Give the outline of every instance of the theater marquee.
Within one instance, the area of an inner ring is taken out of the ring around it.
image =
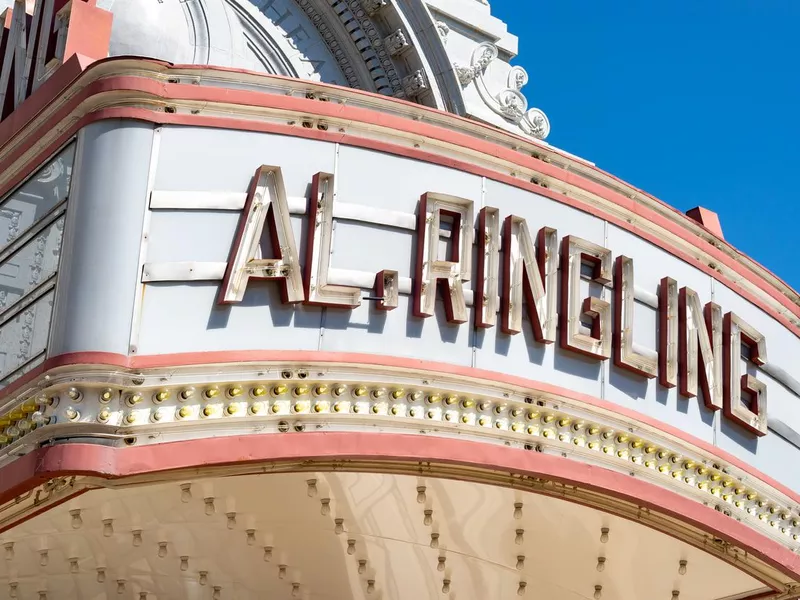
[[[503,215],[489,205],[476,211],[473,200],[433,192],[423,193],[417,209],[415,267],[412,279],[413,317],[433,317],[436,299],[443,301],[448,323],[467,324],[470,294],[477,328],[499,327],[508,336],[523,332],[523,312],[527,315],[536,343],[558,343],[562,348],[602,362],[612,357],[616,366],[646,378],[657,378],[660,386],[677,387],[682,397],[694,398],[701,392],[705,406],[712,411],[723,410],[724,416],[758,436],[767,434],[767,389],[753,373],[742,373],[742,356],[752,365],[763,366],[767,362],[766,337],[736,314],[712,302],[703,305],[696,291],[665,275],[657,288],[657,350],[634,346],[634,259],[628,256],[613,256],[612,250],[572,235],[559,236],[557,230],[515,215]],[[279,283],[283,302],[352,309],[362,303],[362,288],[331,282],[330,267],[335,205],[334,176],[326,172],[313,175],[307,212],[307,247],[300,249],[290,222],[290,209],[280,167],[261,166],[254,175],[217,299],[221,305],[242,302],[250,279],[267,279]],[[376,272],[373,299],[378,310],[391,310],[397,306],[401,277],[396,269]],[[271,240],[271,258],[261,254],[265,224]],[[582,280],[592,284],[588,294],[582,291]],[[473,264],[473,245],[477,245],[477,264]],[[463,285],[472,281],[472,294]]]

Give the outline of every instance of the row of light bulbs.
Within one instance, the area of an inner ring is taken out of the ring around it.
[[[12,443],[29,432],[48,424],[60,422],[95,422],[126,427],[146,424],[240,417],[287,417],[295,415],[350,414],[421,419],[519,434],[572,445],[646,467],[697,489],[760,520],[796,541],[800,541],[800,517],[775,504],[716,468],[709,467],[702,462],[679,456],[668,449],[620,431],[527,403],[471,398],[448,392],[413,390],[356,384],[298,383],[279,382],[246,386],[238,384],[159,389],[150,391],[123,392],[110,388],[81,390],[73,386],[64,392],[63,407],[59,395],[44,396],[24,403],[0,420],[0,425],[8,423],[0,437],[0,447]],[[87,395],[98,402],[83,402]]]

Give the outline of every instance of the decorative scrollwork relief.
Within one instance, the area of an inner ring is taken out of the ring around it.
[[[487,67],[498,57],[498,49],[492,44],[484,42],[478,45],[473,52],[469,66],[454,64],[455,73],[463,87],[474,83],[484,103],[494,112],[517,126],[525,133],[539,139],[545,139],[550,131],[549,121],[543,111],[537,108],[528,108],[527,100],[520,90],[529,81],[528,73],[520,66],[511,67],[507,79],[507,87],[496,93],[492,93],[484,77]]]

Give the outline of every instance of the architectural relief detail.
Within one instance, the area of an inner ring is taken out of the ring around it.
[[[478,45],[473,52],[470,66],[454,65],[457,76],[463,86],[467,86],[474,82],[483,101],[491,110],[508,121],[517,125],[524,133],[539,139],[545,139],[550,131],[549,121],[544,113],[536,108],[528,108],[527,98],[519,91],[528,81],[528,74],[522,67],[516,66],[512,67],[507,78],[507,87],[495,93],[491,91],[484,77],[486,69],[498,56],[497,47],[492,44],[485,42]]]
[[[362,89],[356,72],[347,55],[323,16],[318,13],[310,0],[298,0],[298,4],[303,10],[319,32],[348,82],[348,86],[354,89]]]
[[[378,93],[400,97],[404,97],[400,76],[395,68],[388,51],[384,46],[384,40],[377,27],[370,18],[369,12],[364,6],[371,3],[360,0],[327,0],[350,35],[359,51],[371,75]],[[302,3],[310,0],[301,0]]]
[[[384,39],[384,45],[389,54],[393,56],[399,55],[405,50],[409,48],[410,44],[406,36],[402,30],[398,29]]]
[[[445,22],[441,21],[436,21],[435,25],[440,36],[442,40],[443,44],[447,45],[447,38],[450,31],[449,26]]]
[[[428,87],[424,74],[420,69],[408,76],[403,78],[402,83],[404,91],[407,96],[414,97],[425,91]]]
[[[387,0],[361,0],[361,3],[365,11],[370,15],[372,15],[376,13],[387,5]]]

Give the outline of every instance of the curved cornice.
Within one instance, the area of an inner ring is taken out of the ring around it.
[[[296,472],[354,471],[420,475],[500,486],[560,498],[632,520],[681,540],[740,568],[772,588],[776,598],[788,599],[797,597],[800,562],[797,555],[718,512],[636,478],[553,456],[496,445],[416,435],[342,432],[305,432],[270,435],[240,435],[235,437],[198,439],[152,446],[116,447],[79,443],[38,449],[3,470],[0,500],[10,499],[48,482],[79,476],[74,483],[77,494],[97,486],[125,486],[172,480],[188,476],[242,475],[265,472],[267,465],[269,473]]]
[[[0,126],[0,190],[5,192],[22,180],[44,156],[86,121],[123,115],[164,123],[185,123],[276,132],[363,146],[456,167],[522,188],[597,215],[665,249],[723,283],[800,335],[800,296],[770,272],[680,212],[618,180],[591,165],[536,142],[473,121],[406,102],[344,88],[229,69],[169,65],[151,60],[109,59],[94,64],[82,72],[81,59],[77,56]]]

